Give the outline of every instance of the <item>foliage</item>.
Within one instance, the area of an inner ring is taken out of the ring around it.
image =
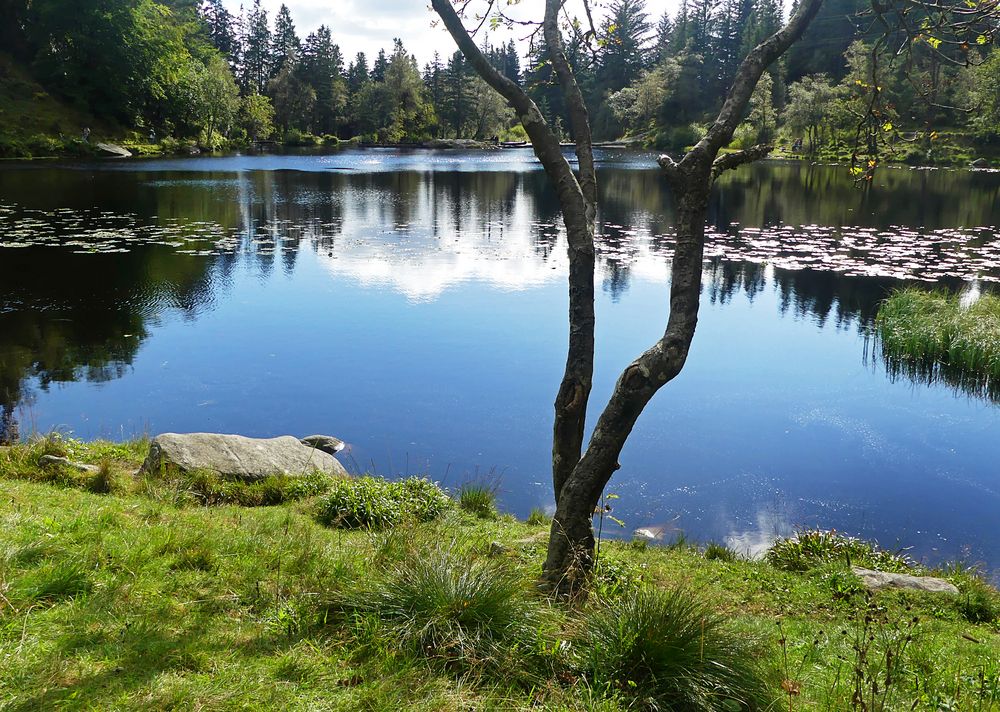
[[[379,529],[393,526],[407,520],[426,522],[437,518],[449,507],[451,500],[438,485],[425,478],[412,477],[403,480],[391,481],[369,476],[338,480],[318,503],[318,519],[325,524],[345,528],[368,528]]]
[[[274,132],[274,124],[275,112],[270,99],[263,95],[250,95],[242,98],[240,105],[238,122],[245,132],[250,141],[267,140]]]
[[[891,572],[906,572],[915,567],[914,562],[905,554],[886,551],[875,544],[834,531],[814,529],[801,531],[791,537],[779,539],[766,551],[766,560],[777,568],[790,571],[805,571],[828,562],[838,562]]]
[[[702,597],[689,590],[644,587],[627,592],[586,612],[579,641],[583,649],[581,662],[594,683],[636,698],[647,709],[688,710],[749,709],[767,709],[774,700],[776,688],[758,661],[754,642],[727,627],[723,619],[708,606]]]
[[[932,380],[939,377],[965,391],[1000,397],[1000,297],[986,293],[966,304],[960,295],[909,288],[894,293],[880,307],[876,320],[876,330],[882,353],[890,373],[902,373],[920,380]]]

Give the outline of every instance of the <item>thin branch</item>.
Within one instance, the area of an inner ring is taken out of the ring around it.
[[[711,175],[713,181],[719,177],[724,171],[734,169],[742,165],[765,158],[773,149],[773,145],[767,144],[758,144],[748,149],[722,154],[713,161]]]

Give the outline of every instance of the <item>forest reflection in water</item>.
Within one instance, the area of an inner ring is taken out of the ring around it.
[[[352,170],[327,170],[313,157],[282,159],[265,171],[251,157],[220,171],[214,161],[0,169],[0,402],[8,430],[21,418],[21,431],[63,426],[82,436],[121,434],[136,411],[154,429],[215,429],[261,434],[328,427],[331,417],[342,418],[359,455],[430,462],[507,467],[507,505],[518,512],[544,500],[545,435],[565,334],[565,249],[555,201],[542,173],[529,165],[484,170],[394,169],[391,158],[367,169],[359,157],[335,157]],[[843,526],[845,512],[876,512],[883,522],[864,521],[876,536],[907,528],[883,511],[888,479],[859,501],[854,485],[906,465],[912,473],[933,465],[936,475],[912,495],[930,499],[942,476],[971,484],[969,503],[998,498],[984,491],[990,451],[973,438],[995,418],[932,384],[925,398],[934,405],[917,406],[865,357],[863,338],[885,293],[913,278],[956,289],[975,279],[985,290],[999,275],[1000,175],[963,172],[884,170],[877,185],[860,192],[841,168],[769,163],[730,175],[714,193],[702,324],[686,375],[646,413],[626,454],[618,485],[636,494],[627,519],[638,526],[680,512],[686,531],[747,542],[805,520]],[[671,249],[670,200],[656,171],[608,161],[602,169],[599,258],[600,389],[663,326]],[[942,434],[962,463],[923,440],[933,408],[951,421]],[[911,503],[907,512],[933,540],[947,527],[921,504]],[[993,561],[1000,561],[1000,541],[967,533],[954,535]],[[816,451],[828,453],[830,469],[817,468]]]

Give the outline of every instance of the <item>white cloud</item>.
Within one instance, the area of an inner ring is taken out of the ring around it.
[[[329,26],[347,61],[359,52],[365,52],[369,59],[369,64],[380,48],[391,50],[393,38],[400,37],[409,51],[416,55],[421,66],[430,60],[435,51],[446,57],[455,50],[454,42],[442,27],[431,27],[436,15],[429,8],[429,0],[284,0],[291,13],[299,35],[303,38],[322,24]],[[647,9],[654,22],[665,10],[673,14],[681,0],[648,0]],[[540,0],[526,0],[517,6],[519,17],[527,18],[541,15],[544,3]],[[526,33],[521,27],[513,33],[499,32],[490,35],[494,43],[505,42],[511,37],[518,39]],[[272,21],[283,0],[261,0]],[[225,0],[226,5],[235,15],[242,5],[249,8],[253,0]],[[521,43],[522,55],[527,49],[526,43]]]

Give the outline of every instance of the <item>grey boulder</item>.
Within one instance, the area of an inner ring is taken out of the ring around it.
[[[318,471],[336,476],[347,477],[347,471],[332,455],[317,448],[303,444],[298,438],[287,436],[265,439],[250,438],[238,435],[207,433],[184,434],[166,433],[153,438],[149,452],[140,471],[152,474],[173,470],[177,471],[210,470],[230,480],[260,480],[272,475],[299,476]]]
[[[346,444],[341,440],[335,437],[327,435],[312,435],[301,439],[301,443],[307,446],[315,448],[330,455],[334,455],[344,449]]]
[[[879,590],[889,588],[896,588],[918,590],[939,593],[945,593],[958,594],[958,590],[952,583],[940,578],[883,572],[857,567],[852,567],[852,571],[861,578],[863,584],[870,590]]]

